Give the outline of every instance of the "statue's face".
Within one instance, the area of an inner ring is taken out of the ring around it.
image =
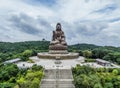
[[[57,25],[57,29],[61,29],[61,25]]]
[[[61,26],[62,25],[58,24],[57,23],[56,30],[60,31],[61,30]]]

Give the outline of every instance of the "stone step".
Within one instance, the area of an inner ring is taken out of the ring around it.
[[[50,85],[43,84],[43,86],[42,84],[40,88],[75,88],[74,85],[70,84],[61,84],[55,85],[57,84],[53,85],[55,84],[48,84]]]
[[[41,81],[41,83],[40,88],[75,88],[75,86],[73,84],[73,79],[71,69],[48,69],[44,71],[45,75],[45,76]]]
[[[72,84],[73,82],[73,80],[57,80],[53,79],[55,80],[43,80],[42,79],[41,84],[56,84],[56,82],[59,84]]]
[[[57,79],[60,81],[73,81],[73,79]],[[42,79],[42,81],[56,81],[56,79]]]
[[[58,78],[65,79],[72,79],[73,77],[72,76],[72,72],[70,70],[66,69],[61,69],[63,70],[59,69],[61,70],[51,69],[53,70],[45,70],[45,75],[44,79],[54,79]],[[59,75],[56,75],[57,74]]]

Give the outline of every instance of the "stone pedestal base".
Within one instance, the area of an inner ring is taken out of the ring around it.
[[[49,50],[49,54],[68,54],[68,51],[66,50]]]
[[[45,52],[46,53],[39,53],[36,55],[40,58],[49,59],[58,59],[56,58],[65,59],[74,59],[79,57],[79,54],[78,53],[74,53],[60,54],[54,54],[56,53],[53,54]]]

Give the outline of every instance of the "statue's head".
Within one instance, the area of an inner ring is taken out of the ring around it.
[[[57,23],[56,27],[56,31],[61,31],[61,24],[59,23]]]

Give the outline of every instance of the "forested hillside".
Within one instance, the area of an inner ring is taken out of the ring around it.
[[[0,42],[0,62],[11,59],[18,58],[20,57],[21,58],[25,59],[25,57],[28,57],[32,55],[33,56],[37,54],[37,52],[43,52],[48,51],[49,41],[30,41],[26,42],[18,42],[14,43],[6,42]]]
[[[0,42],[0,62],[1,62],[11,59],[17,58],[21,58],[23,60],[29,60],[27,59],[31,56],[33,56],[37,55],[38,52],[47,52],[49,47],[49,43],[51,42],[48,41],[29,41],[25,42],[18,42],[14,43],[6,42]],[[119,65],[120,63],[120,47],[106,46],[99,46],[91,44],[76,44],[74,45],[69,45],[68,47],[68,51],[71,52],[79,52],[80,55],[85,57],[88,58],[92,59],[99,58],[114,62],[118,63]]]
[[[7,42],[0,42],[0,52],[4,53],[8,52],[6,53],[11,52],[15,52],[20,53],[27,49],[31,49],[40,50],[48,50],[49,42],[50,41],[28,41],[24,42],[17,42],[13,43]]]

